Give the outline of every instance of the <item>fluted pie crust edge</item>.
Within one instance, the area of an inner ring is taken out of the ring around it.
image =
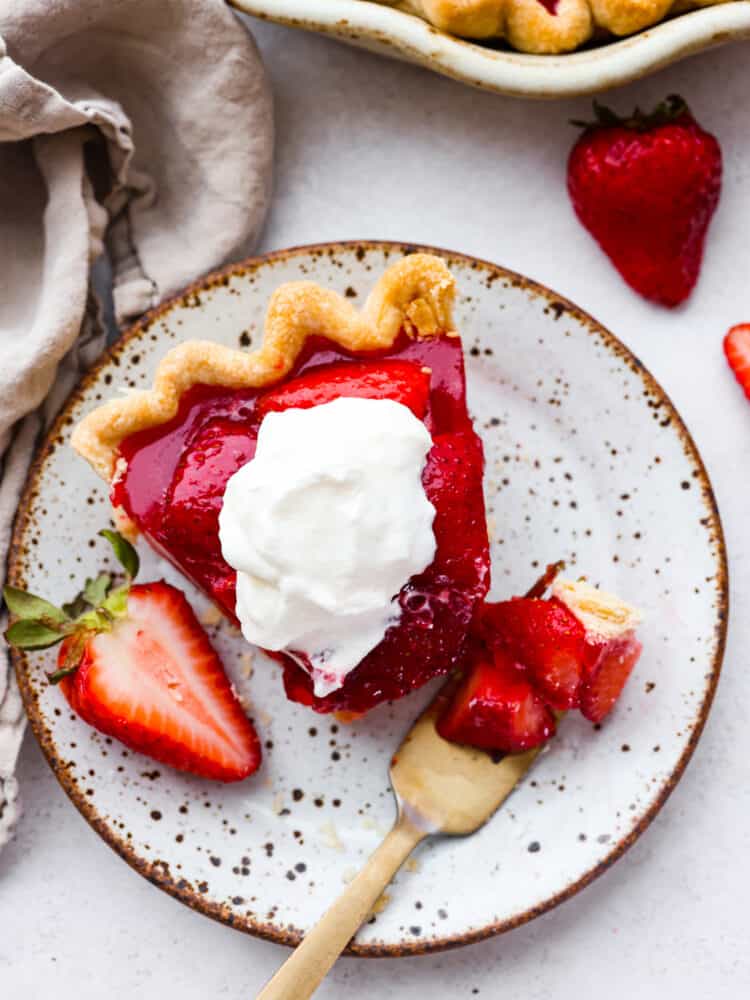
[[[504,39],[514,48],[522,52],[540,54],[560,54],[578,49],[597,33],[624,36],[632,35],[656,24],[671,15],[733,0],[544,0],[418,0],[380,0],[380,2],[419,16],[446,33],[462,38],[481,40]]]
[[[210,341],[187,341],[170,350],[157,366],[153,386],[104,403],[85,416],[73,430],[71,445],[107,483],[115,477],[119,447],[124,439],[137,432],[168,422],[176,415],[181,395],[197,383],[235,388],[259,388],[277,382],[291,371],[309,336],[323,336],[353,353],[383,350],[392,346],[402,329],[413,339],[454,334],[452,308],[455,296],[455,280],[444,262],[436,256],[418,253],[403,258],[386,269],[360,311],[339,294],[307,280],[280,285],[269,301],[262,344],[255,352],[245,352]]]

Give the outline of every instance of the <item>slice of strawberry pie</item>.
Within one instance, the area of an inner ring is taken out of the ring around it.
[[[208,342],[187,342],[170,351],[160,363],[152,389],[109,402],[90,413],[74,430],[73,445],[109,483],[119,527],[141,534],[212,599],[247,638],[282,660],[287,696],[323,712],[346,710],[358,713],[405,694],[450,669],[459,660],[478,607],[489,587],[489,556],[482,490],[483,452],[467,410],[461,343],[450,316],[455,284],[443,261],[430,255],[414,253],[388,268],[360,312],[338,294],[305,281],[281,286],[270,300],[263,347],[251,354]]]

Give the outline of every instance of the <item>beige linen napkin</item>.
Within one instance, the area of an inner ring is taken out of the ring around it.
[[[104,333],[98,306],[89,288],[91,266],[106,243],[111,263],[115,312],[118,322],[137,315],[224,259],[250,249],[262,226],[269,198],[273,139],[272,104],[268,83],[253,38],[220,0],[0,0],[0,578],[2,582],[12,523],[34,444],[79,376],[104,347]],[[10,836],[18,813],[18,794],[14,771],[25,719],[5,648],[0,650],[0,849]]]

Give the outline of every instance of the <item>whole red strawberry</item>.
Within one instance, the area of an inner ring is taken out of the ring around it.
[[[721,150],[715,137],[699,127],[682,98],[672,95],[647,116],[637,109],[630,118],[623,119],[594,101],[596,122],[585,124],[585,130],[571,152],[568,164],[568,188],[577,216],[602,247],[627,283],[645,298],[671,308],[687,299],[698,279],[707,229],[717,206],[721,188],[722,164]]]

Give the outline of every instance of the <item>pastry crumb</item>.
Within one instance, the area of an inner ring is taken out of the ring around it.
[[[388,832],[383,826],[371,817],[365,816],[361,822],[362,827],[367,830],[375,831],[380,837],[385,837]]]
[[[321,835],[321,842],[327,847],[342,852],[345,850],[344,845],[340,839],[333,823],[329,820],[318,829]]]
[[[116,461],[114,467],[113,475],[111,483],[113,487],[118,484],[125,474],[129,465],[123,456],[119,456]],[[115,508],[121,510],[123,508]]]
[[[253,660],[254,660],[252,652],[246,652],[241,655],[240,661],[242,668],[242,676],[247,679],[251,678],[254,672]]]
[[[279,792],[274,796],[271,807],[275,815],[280,815],[284,807],[284,797],[282,792]]]
[[[362,717],[364,713],[345,710],[339,710],[332,713],[336,721],[344,724],[349,724]]]
[[[234,696],[241,706],[244,712],[249,715],[253,712],[253,705],[249,698],[243,694],[239,692],[233,681],[229,683]]]
[[[383,893],[376,901],[371,911],[371,915],[377,915],[382,913],[391,900],[391,896],[387,893]]]
[[[200,621],[204,626],[209,627],[218,625],[222,620],[222,614],[215,605],[211,604],[206,607],[200,614]]]
[[[421,866],[418,860],[414,858],[409,858],[405,863],[404,867],[407,872],[413,873],[417,873],[421,870]]]
[[[487,531],[488,535],[488,540],[491,542],[495,540],[497,527],[495,517],[489,514],[486,518]]]

